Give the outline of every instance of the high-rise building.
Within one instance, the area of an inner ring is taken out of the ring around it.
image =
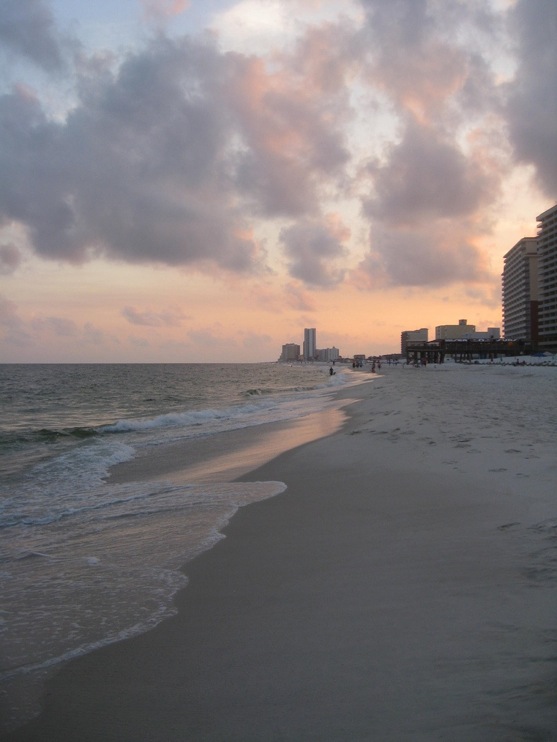
[[[424,344],[428,343],[428,328],[420,328],[420,329],[409,331],[403,331],[401,334],[401,353],[404,357],[407,351],[407,347],[413,343]]]
[[[298,361],[300,356],[300,345],[293,343],[283,344],[281,355],[279,360],[283,362]]]
[[[502,277],[503,311],[503,330],[505,339],[512,340],[523,340],[537,345],[538,339],[539,286],[538,275],[538,239],[533,237],[524,237],[504,255],[504,267]]]
[[[557,348],[557,204],[537,216],[538,230],[537,236],[539,261],[538,265],[539,279],[539,349],[556,352]]]
[[[316,328],[305,328],[304,331],[303,352],[303,356],[304,360],[314,360],[316,355]]]
[[[333,362],[337,361],[340,357],[340,353],[339,349],[333,346],[332,348],[320,349],[316,349],[317,360],[323,362]]]

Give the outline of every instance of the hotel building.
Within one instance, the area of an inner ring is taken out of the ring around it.
[[[436,326],[435,331],[435,340],[452,340],[462,338],[468,335],[472,335],[476,330],[475,325],[468,325],[466,319],[460,319],[457,325],[446,325]]]
[[[424,346],[428,341],[428,328],[420,328],[420,329],[409,331],[405,331],[401,332],[401,355],[406,355],[407,347],[413,343],[417,343]]]
[[[539,344],[540,350],[547,350],[555,352],[557,348],[557,205],[554,206],[537,216],[538,228],[537,236],[539,263]]]
[[[538,344],[538,313],[539,309],[538,270],[538,239],[533,237],[524,237],[504,256],[504,267],[502,277],[503,311],[503,327],[504,337],[509,340],[522,340]]]
[[[300,345],[293,343],[283,344],[281,355],[279,360],[283,362],[298,361],[300,356]]]

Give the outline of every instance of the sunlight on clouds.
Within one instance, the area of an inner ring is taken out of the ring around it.
[[[217,33],[222,49],[246,52],[252,54],[268,54],[273,51],[283,51],[294,42],[304,26],[311,24],[319,24],[337,19],[341,17],[350,18],[356,22],[362,22],[363,12],[358,2],[354,0],[345,0],[340,6],[337,0],[306,0],[302,3],[291,0],[241,0],[229,9],[215,16],[210,28]]]
[[[263,53],[269,50],[269,46],[277,45],[288,30],[289,22],[283,3],[278,0],[244,0],[216,17],[212,25],[213,30],[217,33],[221,47],[226,50],[236,50],[241,51],[249,48],[251,52]]]
[[[322,345],[336,345],[344,353],[397,351],[402,329],[455,322],[461,315],[476,325],[500,326],[500,278],[503,256],[521,237],[536,234],[535,216],[550,206],[556,193],[555,55],[549,15],[557,9],[553,0],[537,0],[549,19],[543,24],[532,0],[469,0],[451,3],[434,0],[133,0],[87,2],[81,0],[11,0],[0,27],[0,131],[0,280],[0,351],[7,360],[179,360],[265,360],[277,358],[281,343],[300,340],[304,326],[317,327]]]

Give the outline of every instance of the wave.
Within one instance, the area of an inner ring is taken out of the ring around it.
[[[150,418],[123,419],[109,425],[101,426],[100,433],[115,433],[147,431],[159,428],[182,427],[198,427],[211,422],[223,422],[246,419],[248,415],[266,410],[274,409],[277,405],[273,400],[267,402],[249,403],[217,409],[208,409],[166,413]]]
[[[352,374],[342,372],[328,377],[320,383],[304,386],[298,385],[276,389],[272,387],[255,387],[246,389],[242,395],[250,401],[217,409],[213,408],[190,410],[179,412],[175,411],[151,417],[122,419],[98,429],[102,433],[118,433],[139,432],[171,427],[194,428],[215,422],[227,423],[236,421],[246,426],[249,416],[276,412],[287,399],[293,402],[305,400],[303,394],[309,394],[332,390],[340,386],[357,384],[371,380],[367,377],[357,378]]]
[[[37,436],[46,441],[51,440],[55,441],[61,438],[70,438],[85,439],[98,435],[98,429],[87,427],[76,427],[72,428],[59,430],[42,429],[37,432]]]
[[[82,440],[92,438],[99,435],[99,430],[91,427],[75,427],[64,429],[55,429],[43,428],[35,430],[0,433],[0,450],[20,447],[31,444],[48,444],[74,440]]]

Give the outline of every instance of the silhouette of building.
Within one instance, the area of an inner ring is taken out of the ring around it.
[[[450,340],[462,338],[468,334],[475,333],[476,329],[475,325],[469,325],[466,319],[460,319],[457,325],[444,325],[436,326],[435,331],[435,340]]]
[[[557,350],[557,204],[537,216],[538,227],[537,240],[539,261],[538,265],[539,285],[539,349],[553,351]]]
[[[298,361],[300,356],[300,345],[293,343],[289,343],[282,346],[282,351],[279,360],[283,362],[294,361]]]
[[[530,341],[536,346],[538,342],[539,286],[538,269],[538,240],[534,237],[524,237],[504,256],[504,267],[502,277],[503,321],[503,334],[506,339]]]
[[[340,356],[340,352],[339,349],[333,346],[332,348],[320,349],[316,351],[317,360],[323,362],[333,362],[339,360]]]
[[[316,352],[317,348],[316,343],[316,328],[305,328],[304,331],[303,352],[303,356],[304,360],[314,360],[316,356]]]
[[[413,343],[417,343],[421,345],[428,342],[428,328],[421,328],[410,331],[403,331],[401,334],[401,355],[406,355],[407,347]]]

